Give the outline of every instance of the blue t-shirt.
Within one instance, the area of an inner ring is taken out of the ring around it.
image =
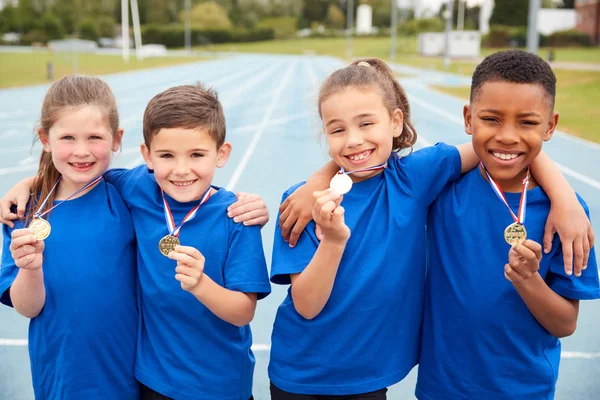
[[[513,286],[504,276],[504,267],[508,260],[509,245],[503,239],[504,228],[514,221],[504,203],[500,201],[477,168],[447,187],[430,209],[428,229],[430,251],[420,364],[416,396],[422,400],[470,399],[503,400],[522,399],[535,400],[553,399],[560,358],[560,341],[544,329],[535,319]],[[600,296],[596,259],[592,248],[587,269],[580,278],[565,275],[561,245],[556,237],[550,254],[543,255],[539,272],[551,289],[560,295],[572,299],[592,299]],[[549,199],[539,186],[528,191],[526,225],[528,238],[541,244],[546,220],[550,209]],[[520,193],[504,193],[514,212],[518,210]]]
[[[254,359],[251,349],[252,339],[250,326],[238,327],[220,319],[190,293],[184,291],[175,277],[176,262],[162,255],[158,248],[159,240],[168,234],[161,193],[153,174],[144,165],[131,170],[110,170],[106,177],[117,186],[131,210],[138,239],[138,260],[141,300],[141,318],[135,375],[143,384],[164,395],[173,398],[246,400],[251,396]],[[228,289],[248,293],[257,293],[259,298],[266,297],[270,288],[259,226],[246,227],[227,217],[227,207],[236,201],[235,194],[219,188],[198,210],[196,216],[182,227],[179,236],[181,244],[198,249],[205,258],[204,273],[218,284]],[[179,203],[165,194],[177,225],[198,202]]]
[[[139,386],[134,375],[138,315],[136,297],[136,257],[134,232],[130,213],[116,189],[102,180],[85,195],[63,203],[48,214],[47,219],[53,228],[51,234],[45,241],[43,268],[46,302],[40,314],[29,322],[29,350],[35,398],[46,399],[139,399]],[[5,225],[3,229],[4,241],[0,274],[0,293],[2,303],[12,306],[8,290],[19,272],[9,250],[12,230]],[[23,221],[16,221],[15,228],[23,228]]]
[[[401,158],[392,155],[387,169],[370,179],[354,184],[351,191],[344,196],[342,205],[345,209],[345,222],[351,231],[335,280],[330,298],[320,314],[312,320],[305,319],[295,310],[290,290],[278,310],[273,329],[269,376],[274,384],[285,391],[302,394],[345,395],[375,391],[400,381],[417,364],[424,294],[426,225],[427,209],[449,180],[458,178],[460,171],[460,156],[455,147],[440,144]],[[290,284],[290,275],[302,272],[312,259],[320,242],[315,237],[315,223],[311,221],[293,249],[283,240],[278,226],[275,232],[271,278],[273,283]],[[296,189],[296,185],[283,194],[284,199]]]

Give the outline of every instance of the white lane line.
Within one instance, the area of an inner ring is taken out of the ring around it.
[[[562,351],[561,354],[561,358],[570,359],[595,359],[600,358],[600,353],[575,352],[566,351]]]
[[[271,346],[268,344],[253,344],[251,347],[252,350],[256,352],[270,351]]]
[[[445,118],[450,121],[462,126],[464,123],[463,119],[456,116],[444,110],[430,104],[420,99],[412,94],[409,95],[410,102],[418,104],[419,106],[429,110]],[[587,176],[577,172],[572,169],[565,166],[555,161],[554,162],[564,174],[600,190],[600,182],[593,179]]]
[[[18,167],[2,168],[0,170],[0,176],[2,175],[6,175],[14,173],[30,171],[34,171],[38,169],[38,164],[27,164],[29,165],[16,166]]]
[[[226,187],[227,190],[232,191],[237,183],[243,172],[259,141],[269,122],[275,108],[279,101],[285,87],[291,76],[291,73],[296,65],[296,61],[291,65],[289,66],[283,78],[280,82],[269,106],[264,115],[259,128],[256,132],[240,163],[235,170],[229,182]]]
[[[25,339],[1,339],[0,337],[0,346],[8,346],[12,347],[19,346],[27,346],[29,340]]]
[[[277,119],[271,120],[268,125],[268,127],[272,127],[276,126],[283,125],[289,122],[307,118],[311,117],[309,113],[305,112],[305,113],[298,114],[284,117]],[[253,132],[260,127],[260,124],[252,124],[250,125],[245,125],[233,128],[227,133],[234,133]]]

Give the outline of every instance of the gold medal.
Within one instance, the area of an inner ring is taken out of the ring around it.
[[[49,222],[44,219],[40,218],[35,218],[29,223],[28,228],[33,229],[33,233],[37,240],[45,240],[50,234],[51,230],[51,226]]]
[[[527,239],[527,233],[525,227],[521,224],[517,222],[514,222],[507,227],[504,232],[504,237],[506,242],[510,245],[520,244]]]
[[[180,245],[180,242],[178,238],[172,235],[166,235],[159,241],[159,245],[158,246],[160,251],[164,256],[168,256],[168,254],[174,250],[176,246]]]

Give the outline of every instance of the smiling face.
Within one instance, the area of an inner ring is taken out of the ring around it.
[[[229,156],[232,146],[226,142],[218,149],[215,141],[206,129],[200,128],[191,129],[181,128],[164,128],[152,137],[150,150],[143,143],[141,147],[142,154],[148,167],[153,170],[158,185],[170,196],[177,201],[182,203],[199,200],[211,184],[215,172],[215,168],[224,166]]]
[[[529,165],[541,150],[543,142],[550,139],[558,122],[558,113],[554,112],[549,97],[541,85],[516,83],[501,81],[483,83],[470,105],[466,105],[463,112],[466,132],[471,135],[474,149],[489,173],[504,191],[520,191]]]
[[[52,125],[47,133],[40,129],[38,133],[43,146],[44,151],[51,153],[54,166],[62,176],[58,189],[59,197],[73,193],[103,173],[108,169],[111,158],[111,152],[119,149],[122,133],[122,129],[114,136],[107,122],[107,118],[97,106],[82,106],[65,110]]]
[[[349,87],[332,94],[321,102],[321,113],[330,154],[336,164],[348,171],[352,171],[378,165],[386,162],[393,149],[393,138],[400,136],[402,129],[402,113],[398,108],[390,115],[377,88],[373,86],[367,88]],[[367,179],[382,171],[378,170],[362,172],[350,175],[354,182]]]

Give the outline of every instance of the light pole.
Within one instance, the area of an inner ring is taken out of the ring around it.
[[[539,36],[537,30],[537,17],[541,4],[541,0],[530,0],[529,3],[528,26],[527,41],[527,51],[537,55],[539,44]]]
[[[466,0],[459,0],[458,18],[457,25],[457,30],[461,31],[464,30],[464,24],[465,4]]]
[[[185,8],[186,12],[185,17],[185,49],[188,54],[191,50],[191,0],[185,0]]]
[[[391,35],[390,58],[391,61],[395,61],[396,57],[396,44],[397,32],[398,28],[397,27],[398,7],[397,0],[392,0],[391,28]]]
[[[346,54],[347,58],[352,58],[352,38],[353,16],[353,0],[347,0],[347,23],[346,38],[347,36],[346,44],[347,48],[346,49]]]
[[[450,59],[450,36],[452,31],[453,21],[453,16],[454,0],[448,0],[446,9],[443,15],[446,21],[445,34],[445,40],[444,63],[444,68],[449,68],[451,60]]]

